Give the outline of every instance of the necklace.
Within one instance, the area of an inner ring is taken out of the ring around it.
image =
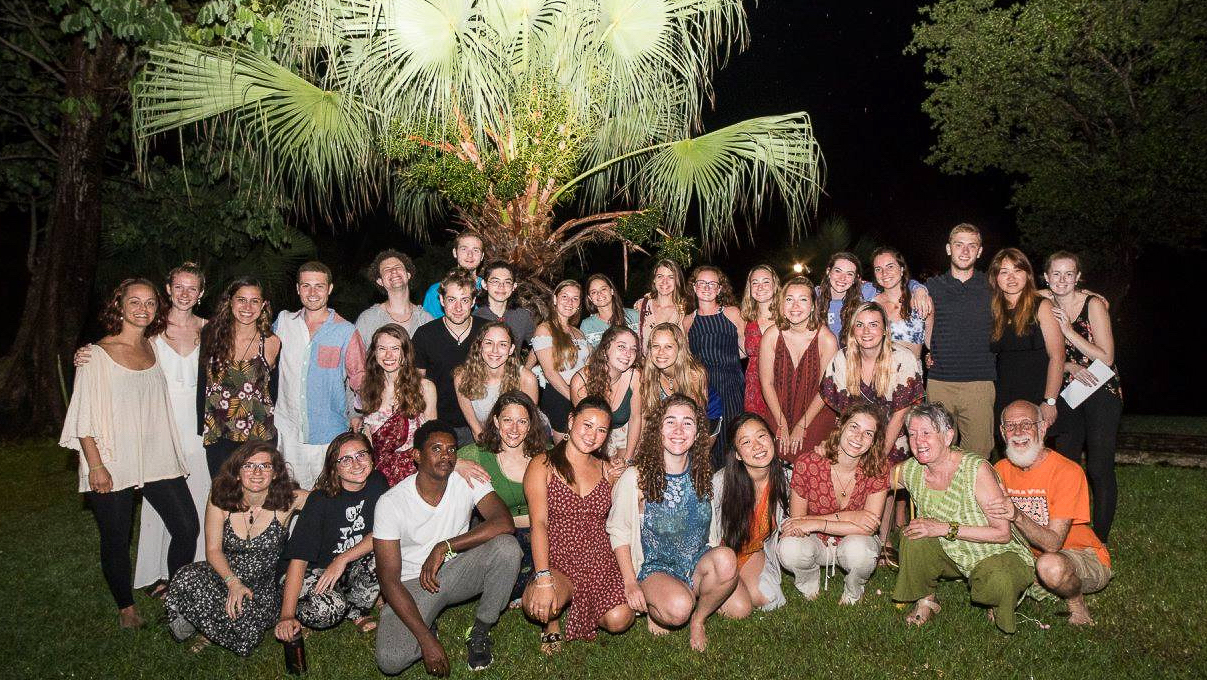
[[[238,356],[237,360],[241,361],[246,359],[246,355],[252,344],[258,336],[258,334],[253,334],[249,339],[246,345],[243,350]]]
[[[834,487],[844,502],[853,490],[856,475],[852,472],[850,483],[843,488],[837,483],[840,479],[839,472],[836,468],[832,468]]]
[[[387,311],[388,316],[392,319],[400,323],[404,324],[410,321],[413,316],[415,306],[412,304],[409,308],[409,313],[404,317],[397,316],[386,307],[383,304],[383,308]]]
[[[453,338],[456,344],[460,345],[468,334],[472,327],[472,322],[465,322],[465,328],[461,331],[459,333],[453,330],[452,326],[447,320],[447,316],[441,318],[443,319],[446,329]]]
[[[253,538],[252,534],[258,517],[257,510],[263,510],[262,505],[258,508],[254,507],[249,507],[248,514],[248,524],[246,541],[251,541]]]

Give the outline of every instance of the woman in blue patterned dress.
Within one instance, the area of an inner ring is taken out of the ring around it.
[[[713,467],[719,469],[723,464],[727,444],[721,434],[729,422],[743,412],[745,392],[745,375],[740,361],[745,355],[742,345],[742,331],[745,323],[737,306],[730,281],[722,271],[712,265],[702,265],[693,270],[689,280],[694,310],[684,321],[690,350],[705,367],[708,377],[708,400],[706,411],[710,424],[709,431],[717,433],[711,453]]]
[[[706,646],[705,619],[724,604],[736,587],[739,578],[736,554],[728,547],[710,547],[712,475],[705,415],[699,405],[684,394],[673,394],[659,405],[643,430],[633,466],[626,470],[613,488],[613,501],[606,526],[621,571],[626,599],[632,609],[649,613],[648,626],[654,635],[665,633],[667,628],[689,625],[691,648],[702,652]],[[750,613],[748,609],[721,613],[739,617]]]

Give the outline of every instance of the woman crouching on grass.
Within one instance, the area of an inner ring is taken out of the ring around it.
[[[541,637],[541,651],[549,655],[559,650],[563,637],[559,629],[561,613],[569,606],[565,639],[593,640],[599,628],[615,634],[625,631],[633,622],[633,612],[626,603],[624,581],[610,546],[606,523],[612,504],[611,486],[607,478],[607,460],[600,451],[609,438],[611,407],[599,397],[587,396],[570,409],[565,438],[548,452],[534,456],[524,475],[524,492],[528,502],[534,574],[521,599],[525,614],[545,627]]]
[[[280,453],[272,444],[252,441],[241,445],[224,461],[213,481],[205,519],[206,561],[189,564],[179,570],[171,580],[164,604],[170,632],[180,642],[198,633],[202,636],[190,649],[195,652],[212,642],[245,657],[252,653],[265,632],[275,626],[282,601],[276,578],[276,568],[285,542],[290,517],[305,504],[307,492],[297,488]]]
[[[872,404],[856,405],[845,413],[825,443],[799,457],[794,466],[789,518],[782,527],[779,553],[782,564],[796,576],[796,588],[809,600],[815,599],[820,591],[821,569],[838,567],[846,572],[840,604],[851,605],[859,601],[876,565],[881,546],[876,534],[887,497],[889,467],[883,444],[886,427],[880,409]]]
[[[723,613],[748,612],[754,608],[769,611],[784,605],[785,599],[781,586],[781,568],[777,552],[779,529],[784,522],[788,508],[788,478],[783,461],[776,454],[775,440],[767,423],[760,415],[747,412],[735,419],[729,430],[730,450],[725,468],[713,475],[713,515],[710,532],[710,544],[731,548],[737,556],[739,582],[723,609]]]
[[[284,555],[289,564],[283,580],[282,608],[274,633],[279,640],[288,641],[301,632],[302,625],[312,629],[331,629],[346,619],[352,620],[362,633],[376,628],[370,612],[379,595],[371,533],[376,502],[389,486],[383,474],[373,470],[372,445],[362,433],[343,432],[328,445],[323,466],[314,488],[291,533]]]
[[[737,558],[729,547],[710,547],[708,541],[712,515],[712,471],[710,463],[710,441],[703,409],[687,395],[673,394],[650,416],[635,455],[634,466],[623,473],[613,489],[613,501],[608,520],[608,532],[624,581],[624,593],[631,608],[649,613],[649,629],[656,635],[667,633],[666,628],[689,625],[691,647],[697,651],[706,649],[705,619],[729,599],[738,582]],[[738,618],[749,614],[749,607],[743,611],[725,612]]]

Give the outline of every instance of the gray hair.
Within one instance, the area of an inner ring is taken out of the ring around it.
[[[954,418],[950,411],[940,402],[925,402],[914,405],[910,408],[905,417],[906,428],[914,418],[926,418],[938,432],[945,433],[954,430]]]
[[[998,422],[1003,424],[1005,420],[1005,412],[1009,409],[1017,405],[1022,405],[1024,404],[1030,407],[1035,413],[1035,418],[1037,422],[1043,421],[1043,416],[1041,408],[1038,404],[1025,400],[1021,399],[1010,403],[1000,411]]]

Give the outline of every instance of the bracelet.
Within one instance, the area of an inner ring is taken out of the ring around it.
[[[956,540],[956,536],[957,536],[960,525],[958,522],[949,522],[949,530],[945,536],[946,540],[952,541]]]
[[[823,520],[824,524],[822,533],[827,533],[828,535],[828,520]]]
[[[552,574],[550,569],[542,569],[534,572],[532,577],[534,581],[541,578],[548,577],[552,578]]]
[[[95,466],[89,466],[89,472],[94,471],[100,469],[105,469],[106,467],[104,463],[103,462]]]
[[[458,553],[452,548],[450,541],[446,539],[444,543],[446,547],[446,551],[443,562],[447,562],[456,557]]]
[[[224,578],[223,581],[224,585],[229,585],[231,581],[240,580],[238,576],[232,573],[232,574]]]

